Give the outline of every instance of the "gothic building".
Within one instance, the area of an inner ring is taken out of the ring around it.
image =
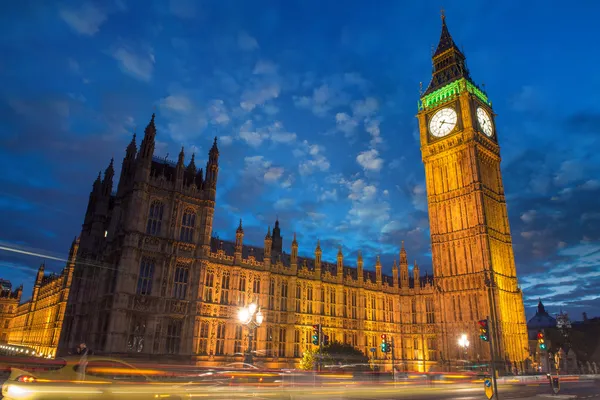
[[[4,344],[8,343],[12,322],[21,298],[22,292],[22,285],[15,290],[12,289],[12,285],[10,281],[2,279],[0,279],[0,343]]]
[[[60,274],[51,273],[45,274],[45,264],[40,264],[30,299],[16,307],[12,321],[8,343],[33,350],[40,355],[54,357],[57,350],[68,298],[77,255],[78,242],[76,238],[72,243],[68,261]]]
[[[500,159],[491,104],[469,75],[464,56],[454,42],[443,19],[441,39],[433,58],[434,70],[432,81],[419,102],[419,119],[430,216],[434,275],[422,276],[415,262],[410,274],[406,250],[402,244],[398,263],[394,262],[391,275],[385,275],[378,257],[373,272],[366,270],[360,253],[351,267],[340,248],[334,263],[323,261],[321,245],[316,242],[313,258],[300,257],[295,233],[290,244],[284,242],[278,220],[266,234],[263,248],[244,245],[244,230],[241,220],[232,243],[211,237],[219,168],[217,138],[210,150],[206,170],[197,169],[193,154],[186,166],[183,148],[176,163],[154,156],[156,129],[153,114],[138,150],[134,136],[126,151],[119,180],[115,192],[113,162],[94,182],[82,228],[60,347],[65,353],[84,340],[94,351],[119,355],[185,359],[212,365],[241,360],[250,336],[237,319],[238,308],[253,302],[260,306],[266,320],[252,337],[251,349],[266,367],[291,367],[298,364],[304,350],[311,347],[312,324],[321,324],[329,339],[349,343],[380,360],[393,358],[400,369],[426,371],[465,357],[464,349],[458,349],[457,338],[465,332],[472,340],[466,356],[472,360],[490,360],[490,347],[478,339],[477,320],[487,318],[494,329],[492,339],[497,361],[522,362],[527,356],[527,334],[521,292],[518,288],[499,163]],[[393,343],[392,354],[381,354],[379,346],[382,333]]]

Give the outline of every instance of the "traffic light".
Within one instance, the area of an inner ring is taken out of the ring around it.
[[[387,353],[388,351],[388,347],[389,347],[386,339],[387,339],[386,335],[384,334],[382,334],[381,337],[381,350],[383,353]]]
[[[489,330],[487,318],[478,322],[479,326],[480,334],[480,339],[484,341],[489,341]]]
[[[323,338],[323,344],[324,346],[328,346],[329,344],[329,337],[328,335],[324,335]]]
[[[543,332],[544,331],[539,331],[537,335],[538,344],[540,349],[542,350],[546,350],[547,348],[547,346],[545,342],[545,336]]]
[[[312,343],[315,345],[319,345],[320,327],[320,325],[316,324],[318,325],[313,325]]]

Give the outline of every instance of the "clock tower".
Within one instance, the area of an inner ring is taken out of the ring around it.
[[[485,92],[478,87],[471,78],[464,55],[454,42],[442,14],[442,30],[440,40],[433,57],[433,74],[430,84],[420,99],[418,116],[422,155],[425,168],[432,248],[434,278],[440,292],[441,339],[440,348],[443,359],[465,358],[464,351],[458,347],[457,340],[464,332],[470,339],[471,345],[467,350],[466,358],[472,360],[490,360],[489,345],[479,339],[478,320],[489,318],[496,363],[501,370],[516,365],[520,370],[528,354],[526,322],[522,294],[518,284],[500,165],[501,160],[492,105]]]

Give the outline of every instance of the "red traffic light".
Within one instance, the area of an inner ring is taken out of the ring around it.
[[[543,339],[544,339],[544,335],[543,332],[538,332],[537,337],[538,340]]]
[[[386,339],[386,335],[384,334],[382,334],[381,337],[382,340],[385,340]]]
[[[320,325],[313,325],[313,329],[316,330],[318,330],[319,326]]]
[[[478,323],[481,328],[482,326],[482,328],[487,326],[487,320],[479,320]]]

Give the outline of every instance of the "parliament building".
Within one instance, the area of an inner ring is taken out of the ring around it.
[[[472,80],[464,56],[453,41],[443,17],[441,38],[433,57],[433,75],[429,86],[421,94],[418,111],[422,157],[425,167],[432,250],[433,275],[422,275],[416,262],[410,269],[406,250],[401,243],[397,264],[383,267],[378,258],[374,266],[365,266],[360,251],[356,260],[349,261],[339,248],[336,260],[323,261],[320,243],[298,243],[295,233],[285,233],[285,221],[275,221],[273,229],[266,227],[263,247],[244,244],[244,228],[241,220],[233,242],[222,241],[212,235],[219,173],[219,151],[216,137],[204,171],[196,166],[194,156],[186,163],[183,148],[176,163],[155,155],[156,126],[153,114],[138,149],[135,134],[126,151],[117,185],[112,162],[94,181],[80,236],[72,245],[68,274],[68,296],[57,352],[67,354],[83,341],[96,352],[126,357],[189,360],[204,365],[220,365],[243,360],[244,351],[251,347],[256,361],[267,367],[297,367],[305,350],[314,347],[311,337],[314,324],[321,324],[329,340],[351,344],[390,370],[392,358],[397,369],[408,371],[443,370],[467,360],[485,363],[491,359],[489,343],[479,340],[478,320],[489,319],[492,344],[498,366],[521,368],[528,355],[527,331],[522,295],[518,284],[500,165],[500,153],[492,105],[487,96]],[[258,304],[265,317],[253,336],[237,319],[239,308],[252,303]],[[393,343],[392,353],[380,353],[381,334]],[[466,350],[457,344],[463,333],[471,340]],[[309,250],[313,257],[299,257],[299,246]],[[39,276],[41,294],[45,282]],[[284,242],[282,232],[292,241]]]

